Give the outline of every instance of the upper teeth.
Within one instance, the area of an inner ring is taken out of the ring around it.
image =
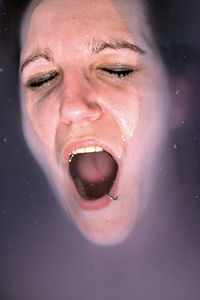
[[[72,153],[73,155],[81,153],[86,153],[99,152],[103,151],[103,148],[102,148],[98,146],[90,146],[88,147],[80,148],[72,151]]]

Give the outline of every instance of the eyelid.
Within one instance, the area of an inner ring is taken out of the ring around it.
[[[105,72],[109,73],[110,76],[115,77],[120,80],[125,79],[131,76],[137,71],[140,69],[140,66],[123,64],[107,64],[96,68],[96,69],[101,71],[101,70]]]
[[[55,78],[60,74],[59,72],[55,70],[51,70],[51,71],[41,73],[41,74],[36,75],[30,79],[29,79],[25,85],[25,86],[29,88],[36,89],[43,85],[43,84],[47,83]]]
[[[135,65],[119,64],[107,64],[103,65],[99,67],[96,68],[99,69],[108,69],[118,71],[131,70],[131,69],[135,70],[139,68],[139,67]]]

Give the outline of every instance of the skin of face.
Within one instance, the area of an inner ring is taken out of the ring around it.
[[[159,158],[167,139],[170,125],[170,99],[167,76],[145,17],[144,7],[141,1],[81,0],[44,0],[27,11],[22,24],[21,45],[21,68],[20,66],[22,120],[24,133],[28,146],[46,174],[62,205],[84,236],[93,243],[104,245],[116,244],[124,240],[130,233],[134,227],[139,216],[152,196],[152,191],[155,186],[156,171],[159,167]],[[67,161],[65,154],[73,150],[88,145],[100,145],[109,150],[117,160],[119,169],[117,183],[113,196],[118,196],[118,200],[110,201],[108,205],[95,209],[82,208],[77,201],[66,174]],[[30,85],[38,79],[52,78],[39,86],[35,87]],[[122,70],[127,72],[121,74],[117,73]]]

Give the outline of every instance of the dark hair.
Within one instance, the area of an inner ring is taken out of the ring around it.
[[[19,33],[20,25],[22,18],[24,12],[30,1],[31,0],[19,0],[15,1],[9,0],[3,0],[1,5],[0,12],[1,15],[0,20],[0,43],[7,48],[8,54],[10,54],[11,59],[14,58],[13,63],[15,60],[18,64],[19,58],[20,44]]]
[[[182,0],[169,0],[165,1],[155,0],[146,0],[149,13],[149,21],[152,27],[155,40],[159,48],[164,61],[169,71],[178,74],[182,74],[183,70],[187,64],[194,60],[199,60],[200,47],[199,40],[199,25],[198,21],[199,17],[200,2],[197,0],[188,1]]]

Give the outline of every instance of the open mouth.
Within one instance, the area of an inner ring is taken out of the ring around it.
[[[114,184],[118,171],[118,165],[116,161],[112,155],[100,147],[94,146],[89,147],[81,148],[74,150],[70,156],[69,163],[69,172],[73,181],[75,187],[81,197],[86,200],[94,201],[108,194]]]

